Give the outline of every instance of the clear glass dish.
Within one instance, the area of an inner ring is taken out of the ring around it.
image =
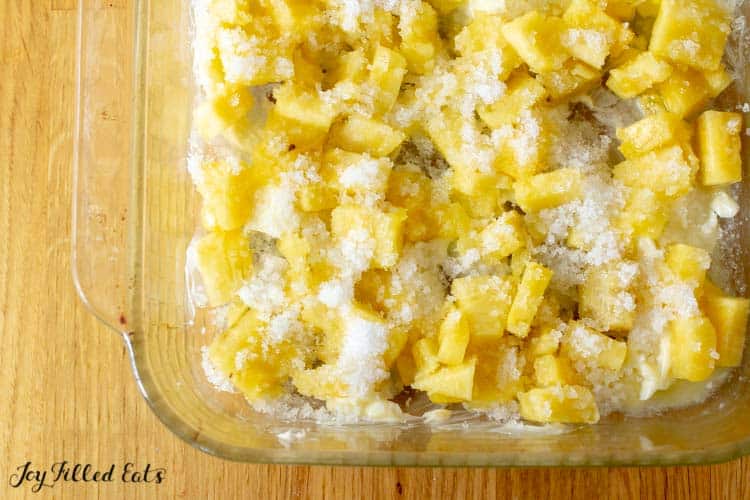
[[[451,466],[534,466],[676,464],[726,461],[750,452],[750,358],[715,395],[701,405],[652,417],[632,418],[610,416],[597,425],[547,429],[510,429],[500,426],[355,425],[334,427],[298,422],[285,422],[254,413],[239,396],[215,391],[202,374],[200,346],[207,344],[206,331],[212,327],[202,311],[192,311],[186,296],[185,252],[195,229],[199,199],[190,181],[185,165],[193,99],[189,0],[116,0],[103,9],[101,0],[80,1],[78,105],[75,150],[72,254],[75,284],[84,303],[94,314],[121,334],[129,352],[137,384],[150,406],[167,427],[188,443],[211,454],[239,461],[328,464]],[[737,270],[747,269],[750,200],[747,187],[743,188],[740,248],[731,258]],[[742,49],[735,59],[743,70],[743,85],[750,80]],[[742,270],[738,280],[750,283]]]

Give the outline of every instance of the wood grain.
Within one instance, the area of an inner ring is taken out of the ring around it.
[[[566,498],[750,498],[750,460],[745,459],[722,465],[684,468],[603,469],[446,469],[295,467],[235,464],[207,456],[176,439],[158,421],[137,392],[120,339],[96,322],[77,301],[70,277],[70,199],[76,22],[74,0],[0,0],[0,60],[3,69],[0,84],[0,333],[3,344],[0,355],[0,498],[263,498]],[[167,468],[166,481],[159,485],[65,483],[35,495],[27,487],[12,489],[7,482],[16,467],[28,461],[46,467],[57,461],[88,462],[102,467],[129,462]]]

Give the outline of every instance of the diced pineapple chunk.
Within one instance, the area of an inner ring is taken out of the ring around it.
[[[306,32],[314,29],[312,25],[316,18],[316,8],[315,4],[304,0],[262,0],[263,7],[269,10],[275,23],[281,32]]]
[[[681,117],[689,117],[700,111],[705,105],[710,97],[710,90],[705,79],[701,74],[694,70],[679,70],[675,69],[672,73],[671,77],[658,86],[658,90],[662,98],[665,108],[669,111]]]
[[[699,178],[702,184],[708,186],[731,184],[742,180],[742,168],[740,132],[742,128],[742,114],[714,111],[706,111],[697,119],[697,133],[698,153],[701,164]]]
[[[285,341],[272,351],[263,349],[264,324],[253,311],[247,311],[237,322],[214,339],[209,347],[208,356],[211,362],[247,399],[254,400],[265,397],[274,397],[281,393],[283,381],[287,379],[291,373],[291,360],[296,354],[296,348]]]
[[[331,149],[324,154],[322,161],[321,176],[328,186],[334,187],[341,193],[351,195],[359,194],[363,196],[369,193],[381,195],[385,194],[393,164],[388,158],[374,158],[367,154],[352,153],[339,149]]]
[[[403,79],[406,72],[406,61],[402,55],[395,51],[381,45],[377,45],[371,66],[370,81],[373,86],[379,90],[376,96],[375,106],[378,113],[386,113],[392,108],[398,97]]]
[[[642,236],[656,240],[660,236],[667,224],[667,212],[664,200],[648,188],[632,188],[625,199],[625,205],[616,220],[615,227],[629,238],[632,243],[636,242]]]
[[[616,129],[616,136],[621,142],[619,149],[627,159],[639,157],[649,152],[672,144],[689,140],[690,132],[685,123],[676,115],[666,112],[659,112],[650,115],[624,128]]]
[[[709,71],[704,71],[703,74],[709,89],[710,97],[714,98],[718,96],[732,84],[733,78],[722,64],[718,69]]]
[[[606,13],[609,15],[621,21],[628,21],[632,20],[636,12],[636,7],[640,2],[642,0],[610,0],[607,2]]]
[[[397,261],[400,255],[403,241],[403,229],[406,218],[406,210],[398,208],[393,208],[385,211],[352,205],[340,205],[331,212],[331,230],[334,238],[341,239],[351,238],[354,245],[361,246],[356,250],[363,251],[371,250],[372,254],[371,265],[378,267],[387,268],[393,266]],[[365,241],[359,241],[362,237]]]
[[[532,332],[532,335],[529,339],[528,350],[527,352],[533,357],[537,357],[549,354],[555,354],[559,347],[561,335],[557,330],[550,326],[543,327],[538,333]]]
[[[668,327],[671,344],[671,368],[672,374],[675,378],[698,382],[706,379],[714,372],[717,341],[716,332],[710,321],[703,315],[690,318],[679,318],[671,321]]]
[[[497,154],[494,160],[494,168],[516,179],[522,179],[539,172],[544,168],[548,154],[549,148],[550,125],[544,114],[537,110],[522,110],[517,117],[513,126],[505,125],[494,131],[492,136],[498,147]]]
[[[316,93],[299,88],[290,83],[286,83],[274,90],[275,104],[272,109],[269,119],[271,127],[275,127],[286,134],[290,142],[298,148],[311,148],[321,144],[329,130],[337,113],[333,106],[323,100]]]
[[[721,6],[718,0],[661,0],[659,12],[652,30],[649,50],[660,56],[667,58],[677,63],[694,67],[701,70],[714,70],[720,65],[729,31],[730,13],[726,7]]]
[[[570,384],[575,382],[575,372],[567,359],[550,354],[546,354],[536,358],[533,363],[534,373],[534,382],[539,387],[545,387]]]
[[[195,244],[195,253],[198,265],[209,302],[210,306],[218,306],[229,302],[233,295],[252,272],[252,254],[248,240],[243,234],[241,229],[228,232],[213,232],[205,235]]]
[[[588,92],[597,87],[601,82],[602,72],[584,63],[574,60],[569,60],[559,69],[548,73],[540,74],[537,77],[549,94],[552,102],[557,102],[581,94]]]
[[[524,71],[512,77],[508,83],[506,93],[497,101],[491,105],[480,107],[478,111],[480,117],[490,128],[498,128],[504,125],[512,125],[516,123],[523,110],[529,109],[544,99],[546,95],[546,90],[537,80]]]
[[[248,114],[253,108],[254,100],[249,88],[244,86],[225,85],[218,94],[213,96],[206,102],[196,109],[195,116],[195,127],[204,139],[210,140],[219,135],[226,134],[231,131],[238,135],[245,135],[249,124]]]
[[[561,352],[575,362],[581,362],[585,364],[592,364],[598,367],[618,371],[623,365],[627,352],[627,346],[625,342],[616,340],[579,323],[573,322],[569,326],[562,343]]]
[[[635,318],[635,311],[636,305],[634,296],[629,292],[631,282],[636,270],[633,265],[610,264],[590,268],[587,273],[583,284],[579,287],[580,315],[585,318],[590,318],[597,327],[605,331],[627,331],[632,329]]]
[[[657,151],[653,151],[637,159],[624,161],[615,166],[613,170],[614,178],[618,180],[627,186],[635,188],[651,189],[654,193],[671,198],[677,198],[689,192],[693,187],[694,169],[686,157],[685,152],[680,146],[671,146]]]
[[[200,166],[201,172],[196,183],[197,188],[203,199],[203,209],[211,227],[215,226],[227,231],[242,227],[248,220],[252,211],[252,198],[256,190],[268,182],[270,177],[267,173],[266,167],[259,162],[253,165],[248,165],[243,162],[235,164],[223,161],[206,163]]]
[[[559,69],[568,57],[563,48],[561,42],[562,20],[546,16],[536,11],[531,11],[526,14],[507,23],[502,28],[502,33],[507,41],[526,64],[536,73],[542,73]]]
[[[522,61],[505,39],[501,32],[503,21],[501,16],[475,12],[471,23],[467,26],[455,37],[454,41],[456,50],[464,57],[481,56],[494,53],[500,55],[500,65],[498,79],[505,80],[515,68],[521,65]]]
[[[330,77],[333,82],[349,81],[358,83],[365,79],[368,62],[363,50],[361,48],[346,52],[337,57],[333,71],[330,72]]]
[[[388,347],[383,356],[384,363],[386,368],[390,369],[399,357],[406,346],[409,339],[408,331],[404,328],[396,328],[390,330],[388,337]]]
[[[466,349],[468,345],[470,336],[469,327],[467,322],[460,310],[451,308],[442,322],[439,331],[439,348],[437,357],[440,362],[447,365],[456,365],[463,361]]]
[[[457,306],[467,320],[472,338],[481,339],[496,339],[503,335],[512,300],[513,284],[507,277],[493,276],[469,276],[454,280],[450,291],[456,300]]]
[[[472,396],[476,363],[476,358],[472,358],[458,365],[441,367],[436,371],[428,375],[421,375],[418,373],[413,384],[413,388],[427,392],[429,397],[435,402],[444,403],[466,401],[471,401]]]
[[[469,216],[464,209],[459,203],[451,203],[436,207],[432,212],[435,221],[438,226],[437,235],[444,240],[452,241],[468,231],[470,224],[470,220]]]
[[[413,345],[412,350],[412,354],[416,371],[416,375],[421,376],[432,374],[439,368],[440,364],[438,357],[438,345],[435,339],[426,337],[416,341]]]
[[[555,207],[576,200],[582,196],[582,182],[580,170],[572,168],[563,168],[547,173],[540,174],[515,182],[514,187],[517,204],[526,212],[536,212],[541,210]]]
[[[496,262],[507,257],[525,245],[525,234],[523,220],[522,216],[516,211],[507,211],[485,227],[479,235],[479,239],[480,253],[489,259]],[[467,250],[462,248],[463,239],[459,239],[458,246],[459,251]]]
[[[701,300],[701,307],[715,329],[717,342],[716,349],[719,355],[716,365],[720,367],[733,367],[741,364],[745,341],[750,305],[750,299],[724,296],[719,289],[706,290]]]
[[[679,280],[689,282],[692,286],[696,288],[701,286],[705,280],[706,274],[711,262],[710,254],[704,249],[684,244],[672,244],[667,247],[665,254],[665,262],[669,268]]]
[[[583,386],[567,385],[532,389],[518,394],[521,416],[526,420],[543,423],[596,423],[599,419],[599,414],[594,397],[589,389]]]
[[[346,119],[332,128],[330,136],[331,144],[356,153],[368,153],[376,157],[386,156],[393,152],[405,139],[405,133],[394,129],[382,122],[359,115],[351,115]]]
[[[612,69],[606,83],[607,87],[619,97],[626,99],[636,97],[653,86],[668,79],[672,73],[672,68],[668,63],[649,52],[642,52],[615,69]]]
[[[594,0],[572,0],[562,17],[568,27],[562,34],[562,44],[571,55],[595,68],[602,68],[618,33],[619,23],[603,11]]]
[[[443,15],[447,15],[457,8],[465,3],[465,0],[428,0],[430,4],[434,7],[439,14]]]
[[[400,51],[407,61],[409,71],[419,74],[423,74],[429,71],[434,67],[436,55],[440,49],[440,38],[438,34],[438,17],[434,9],[426,2],[418,0],[415,3],[415,11],[412,16],[402,18],[399,24],[399,30],[401,37]]]
[[[552,271],[535,262],[529,262],[526,266],[508,315],[507,330],[517,336],[523,338],[528,335],[533,320],[542,301],[546,289],[552,279]]]

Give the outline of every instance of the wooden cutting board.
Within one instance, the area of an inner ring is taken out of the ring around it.
[[[750,498],[750,461],[745,459],[722,465],[680,468],[606,469],[447,469],[296,467],[237,464],[210,457],[184,444],[163,427],[137,392],[124,348],[118,337],[99,324],[78,302],[70,277],[70,229],[72,130],[75,94],[76,0],[0,0],[0,271],[0,498],[263,498],[460,498],[473,497],[542,499],[574,496],[584,498]],[[62,460],[74,463],[88,463],[105,471],[114,463],[112,482],[59,482],[34,494],[32,480],[12,488],[25,464],[31,462],[29,469],[47,468]],[[150,482],[124,483],[121,476],[126,463],[131,463],[127,480],[150,464]],[[102,8],[130,8],[128,0],[101,1]],[[153,472],[164,468],[163,482],[155,484]]]

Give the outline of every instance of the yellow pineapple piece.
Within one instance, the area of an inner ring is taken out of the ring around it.
[[[669,111],[681,117],[689,117],[700,111],[708,101],[711,96],[711,91],[704,77],[698,72],[694,70],[679,70],[675,69],[670,78],[665,81],[658,86],[658,90],[662,98],[665,108]]]
[[[561,41],[562,22],[559,18],[549,17],[535,11],[531,11],[505,24],[501,31],[505,38],[524,62],[536,73],[544,73],[559,69],[568,57],[563,49]]]
[[[469,342],[470,334],[468,324],[461,311],[455,308],[451,308],[441,323],[438,336],[439,348],[437,357],[440,362],[447,365],[455,365],[462,362]]]
[[[203,198],[203,209],[211,227],[216,227],[228,231],[241,227],[248,221],[252,211],[253,194],[270,180],[266,167],[258,162],[252,165],[248,165],[243,162],[232,163],[227,161],[217,161],[203,164],[200,168],[200,174],[196,183],[197,189]]]
[[[720,64],[729,32],[730,12],[716,0],[661,0],[659,11],[652,29],[649,50],[676,63],[687,65],[702,70],[715,70]]]
[[[364,206],[346,205],[340,205],[331,212],[331,231],[333,236],[338,239],[353,238],[357,245],[372,246],[372,257],[371,266],[386,268],[393,266],[397,261],[400,255],[403,241],[403,228],[406,217],[405,210],[398,208],[384,210],[370,209]],[[360,237],[365,237],[365,242],[358,242]]]
[[[605,264],[590,269],[586,274],[584,282],[579,288],[579,310],[581,317],[592,319],[597,326],[606,331],[627,331],[632,329],[635,318],[635,300],[629,291],[631,282],[635,269],[624,265],[612,264]]]
[[[608,15],[621,21],[630,21],[635,17],[637,5],[640,3],[640,0],[609,0],[605,10]]]
[[[417,376],[425,376],[433,373],[439,368],[440,364],[437,357],[438,349],[438,345],[435,339],[431,338],[422,338],[415,342],[412,349],[412,354],[414,361]]]
[[[209,301],[209,305],[218,306],[229,302],[234,294],[245,280],[249,278],[252,272],[252,254],[247,237],[244,236],[241,229],[227,232],[222,231],[209,233],[202,237],[195,245],[195,252],[197,263]]]
[[[378,44],[374,54],[370,72],[370,82],[378,91],[376,95],[375,108],[378,113],[386,113],[392,108],[398,97],[403,79],[406,72],[406,61],[402,55],[395,51]]]
[[[221,134],[234,135],[239,137],[248,135],[248,116],[254,105],[254,99],[248,87],[242,86],[224,85],[219,93],[210,97],[207,101],[197,108],[195,114],[195,127],[204,139],[210,140]]]
[[[696,288],[702,286],[705,280],[707,271],[711,262],[710,254],[704,249],[684,244],[672,244],[667,247],[665,254],[665,263],[678,279],[689,282]]]
[[[470,218],[463,207],[458,203],[450,203],[435,207],[432,213],[434,224],[437,225],[437,236],[442,239],[449,241],[453,241],[469,230],[470,222]]]
[[[404,327],[400,328],[390,329],[388,337],[388,347],[383,356],[384,362],[386,369],[390,369],[394,364],[404,350],[409,340],[409,332]]]
[[[670,65],[650,52],[642,52],[616,68],[612,69],[606,83],[607,87],[619,97],[625,99],[633,98],[641,94],[656,84],[663,82],[669,78],[673,71]]]
[[[601,84],[602,72],[584,63],[574,60],[568,60],[560,69],[538,75],[537,78],[547,91],[552,101],[557,102],[581,94],[588,92],[597,87]]]
[[[636,6],[636,10],[639,15],[645,18],[655,18],[659,14],[659,10],[661,2],[661,0],[643,0],[638,2]]]
[[[300,370],[292,374],[291,381],[298,392],[302,395],[322,400],[345,398],[347,395],[347,386],[341,378],[335,365],[329,364],[325,364],[313,369]]]
[[[529,339],[527,351],[530,356],[534,357],[555,354],[559,348],[561,335],[557,331],[556,329],[550,326],[543,327],[537,332],[533,331]]]
[[[624,128],[616,129],[616,136],[621,142],[619,149],[627,159],[636,158],[656,149],[673,144],[689,140],[690,132],[685,123],[676,115],[666,112],[659,112],[650,115]]]
[[[471,401],[476,363],[476,358],[472,358],[460,364],[442,367],[430,374],[423,375],[418,372],[413,384],[414,388],[425,391],[432,400],[436,402],[450,402]]]
[[[325,210],[330,210],[334,208],[338,205],[339,199],[338,192],[332,187],[323,182],[311,182],[301,187],[297,194],[298,204],[300,209],[306,212],[317,212]]]
[[[358,48],[339,55],[333,69],[330,73],[330,77],[332,82],[350,81],[358,84],[366,78],[368,62],[363,49]]]
[[[377,157],[387,156],[395,150],[405,139],[405,134],[380,121],[355,114],[334,126],[331,131],[330,138],[331,144],[349,151],[357,153],[367,153]]]
[[[574,383],[576,378],[574,370],[567,359],[550,354],[546,354],[536,358],[533,363],[534,375],[534,382],[539,387],[546,387],[570,384]]]
[[[697,119],[697,133],[698,155],[700,159],[701,167],[699,177],[702,184],[708,186],[724,185],[738,182],[742,180],[742,165],[740,132],[742,128],[742,114],[714,111],[706,111]]]
[[[472,338],[480,340],[485,339],[495,339],[503,336],[512,299],[513,286],[511,281],[507,277],[493,276],[469,276],[456,279],[452,282],[451,292],[456,301],[457,306],[467,320]]]
[[[532,322],[542,301],[545,291],[552,278],[552,271],[541,265],[530,261],[526,266],[508,315],[507,330],[517,336],[523,338],[527,336],[530,330]]]
[[[501,58],[498,78],[505,81],[512,71],[522,64],[522,61],[505,39],[501,30],[504,22],[502,16],[495,15],[479,12],[475,12],[471,23],[467,26],[455,37],[454,41],[456,50],[464,57],[483,56],[488,53],[499,53]]]
[[[573,385],[536,388],[518,394],[521,415],[525,420],[542,423],[596,423],[599,419],[599,413],[592,393],[587,387]]]
[[[441,15],[448,15],[457,8],[462,5],[466,3],[466,0],[428,0],[431,6]]]
[[[512,125],[516,123],[523,110],[529,109],[538,103],[543,101],[547,94],[544,86],[526,72],[524,71],[512,77],[507,83],[506,93],[497,101],[491,105],[479,107],[478,113],[482,120],[491,128],[498,128],[504,125]]]
[[[316,18],[316,7],[315,3],[304,0],[262,0],[261,3],[263,7],[269,11],[275,23],[281,32],[304,33],[316,29],[314,25]]]
[[[617,216],[614,226],[623,234],[630,238],[633,243],[642,236],[656,240],[662,233],[668,221],[668,212],[665,200],[649,188],[631,188],[627,195],[624,208]]]
[[[731,85],[734,79],[722,64],[717,70],[704,71],[702,74],[708,86],[710,97],[714,98],[718,96]]]
[[[710,321],[716,332],[716,349],[719,355],[716,366],[721,367],[735,367],[741,364],[745,341],[750,303],[750,299],[725,296],[718,288],[712,287],[706,290],[701,298],[701,308]]]
[[[492,261],[497,262],[507,257],[525,245],[525,235],[523,219],[521,215],[515,211],[507,211],[502,214],[492,222],[485,227],[479,234],[480,253]],[[459,239],[458,246],[459,251],[464,251],[469,249],[462,249],[462,241]]]
[[[716,332],[710,321],[703,315],[690,318],[679,318],[671,321],[668,328],[671,344],[671,373],[676,378],[696,382],[705,380],[714,372],[717,341]]]
[[[497,153],[494,162],[494,168],[516,179],[522,179],[539,172],[545,166],[549,150],[549,137],[551,133],[551,125],[543,113],[537,110],[522,110],[512,126],[506,125],[494,131],[493,138],[499,141]]]
[[[321,144],[329,130],[337,113],[333,106],[322,100],[315,92],[302,89],[290,83],[286,83],[274,90],[274,97],[276,102],[270,113],[268,127],[272,130],[279,130],[286,134],[291,144],[298,148],[312,148]]]
[[[350,195],[385,194],[393,165],[389,158],[374,158],[366,154],[353,153],[335,148],[325,152],[322,159],[321,176],[325,184],[330,187],[334,187],[338,192]]]
[[[588,364],[592,364],[598,367],[616,371],[622,367],[627,353],[627,343],[617,340],[576,322],[571,322],[562,343],[561,353],[573,361]]]
[[[568,28],[562,33],[562,43],[569,54],[595,68],[602,67],[618,34],[620,24],[600,8],[597,2],[590,0],[572,0],[562,17]]]
[[[401,382],[404,386],[413,384],[417,369],[412,353],[412,346],[407,345],[396,360],[395,365],[396,372]]]
[[[423,74],[431,71],[435,63],[435,58],[440,49],[440,38],[438,32],[438,16],[434,9],[428,3],[418,0],[415,4],[415,13],[407,18],[402,18],[399,24],[399,30],[401,37],[400,52],[406,59],[409,71],[418,74]]]
[[[693,187],[694,169],[681,146],[671,146],[650,153],[633,160],[626,160],[615,166],[613,170],[614,178],[629,187],[651,189],[654,193],[671,198],[677,198],[689,192]]]
[[[264,348],[264,338],[265,324],[257,318],[253,311],[248,311],[237,322],[214,339],[209,347],[208,354],[209,359],[216,369],[226,377],[249,400],[278,396],[281,392],[283,383],[292,372],[291,361],[297,354],[296,347],[286,341],[271,350]]]
[[[563,168],[548,173],[538,174],[528,178],[516,181],[514,188],[517,204],[526,212],[535,212],[545,209],[551,208],[579,199],[582,195],[582,182],[580,170],[571,168]]]

